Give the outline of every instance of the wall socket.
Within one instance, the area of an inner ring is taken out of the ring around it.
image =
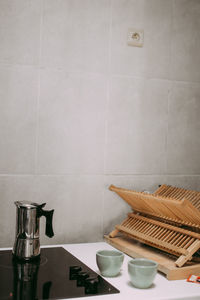
[[[127,40],[127,44],[130,46],[142,47],[144,43],[144,30],[140,29],[130,28],[128,30]]]

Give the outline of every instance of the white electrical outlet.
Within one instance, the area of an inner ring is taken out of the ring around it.
[[[128,31],[127,40],[127,44],[131,46],[142,47],[144,42],[144,30],[140,30],[132,28],[129,28]]]

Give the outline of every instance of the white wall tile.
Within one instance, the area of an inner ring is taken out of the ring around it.
[[[39,59],[40,39],[40,29],[41,7],[42,0],[20,0],[16,1],[8,0],[0,0],[0,5],[0,62],[26,64],[38,64]]]
[[[165,180],[166,184],[182,188],[192,190],[200,191],[200,176],[198,175],[167,175]]]
[[[129,78],[113,78],[110,99],[108,117],[108,132],[106,154],[106,174],[161,174],[165,172],[166,162],[166,147],[167,125],[167,111],[168,95],[170,83],[168,81],[156,80],[148,80]]]
[[[54,235],[51,239],[45,235],[46,217],[40,217],[40,235],[41,245],[80,242],[92,242],[102,240],[103,236],[102,229],[102,205],[103,183],[103,176],[91,176],[0,176],[0,192],[1,198],[0,221],[0,247],[12,247],[14,243],[16,223],[16,207],[14,202],[23,200],[36,202],[40,204],[47,203],[43,210],[49,210],[54,209],[53,224]]]
[[[92,242],[102,240],[103,236],[102,229],[102,207],[103,185],[103,176],[97,176],[91,175],[83,176],[74,175],[76,176],[41,176],[37,178],[37,198],[39,202],[47,202],[46,209],[55,209],[53,220],[53,223],[55,236],[51,239],[45,236],[45,218],[41,218],[41,244],[51,244],[85,242]]]
[[[35,189],[34,176],[0,176],[0,193],[1,197],[0,216],[0,247],[13,247],[15,238],[16,220],[16,207],[14,203],[16,201],[20,201],[24,200],[31,201],[35,201]]]
[[[9,173],[13,174],[20,173],[30,173],[35,171],[35,164],[36,114],[36,108],[38,88],[38,71],[31,67],[7,67],[0,66],[0,173]]]
[[[111,39],[111,55],[110,70],[112,74],[141,75],[143,71],[144,67],[144,48],[135,47],[131,47],[127,45],[127,38],[128,28],[135,28],[144,29],[144,0],[113,0],[112,3],[112,16]]]
[[[61,0],[57,1],[51,0],[47,0],[45,4],[43,30],[42,63],[42,64],[46,66],[62,67],[69,71],[103,72],[107,72],[108,58],[108,49],[110,2],[106,0]]]
[[[199,174],[200,170],[199,156],[200,150],[200,141],[199,137],[200,127],[200,121],[199,117],[200,113],[200,89],[199,84],[185,83],[174,83],[171,95],[169,102],[169,120],[168,139],[167,162],[167,172],[175,174]]]
[[[200,44],[200,1],[196,0],[174,0],[173,11],[173,21],[172,44],[172,57],[171,78],[175,80],[196,81],[200,82],[200,50],[199,52]]]
[[[164,183],[200,191],[199,138],[200,89],[198,85],[190,82],[200,82],[200,58],[199,49],[200,9],[199,0],[17,0],[0,0],[0,193],[1,197],[0,216],[0,247],[13,246],[15,230],[15,200],[27,200],[41,203],[46,202],[46,209],[55,209],[54,222],[55,237],[51,239],[45,236],[45,219],[41,217],[41,244],[84,242],[103,240],[103,233],[109,233],[117,223],[124,219],[130,208],[125,202],[107,188],[111,184],[132,189],[154,191],[158,185]],[[144,29],[144,44],[142,48],[127,46],[127,31],[129,27]]]
[[[170,0],[167,1],[163,0],[145,0],[144,17],[144,65],[143,76],[147,77],[164,78],[169,79],[170,72],[171,50],[171,46],[172,18],[172,1]]]
[[[88,173],[102,174],[104,162],[105,122],[106,86],[106,80],[101,76],[92,76],[86,75],[70,74],[60,71],[54,71],[51,70],[42,72],[41,81],[40,113],[39,128],[38,172],[46,174],[81,173],[83,174]]]
[[[169,78],[169,69],[171,45],[171,32],[172,10],[172,1],[154,0],[114,0],[112,3],[112,26],[111,49],[111,72],[114,74],[122,74],[127,75],[152,77],[161,78]],[[127,36],[128,28],[144,29],[144,44],[142,48],[129,46],[127,44]]]

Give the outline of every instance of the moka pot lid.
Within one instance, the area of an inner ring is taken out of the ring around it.
[[[20,208],[31,209],[35,209],[42,206],[40,205],[42,204],[34,203],[36,202],[26,201],[18,201],[14,202],[17,207]]]

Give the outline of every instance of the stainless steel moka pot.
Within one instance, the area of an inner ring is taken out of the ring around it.
[[[52,226],[52,222],[53,214],[54,210],[46,211],[42,209],[46,203],[40,204],[30,202],[26,201],[15,202],[16,208],[16,234],[15,241],[13,249],[13,254],[16,258],[24,260],[30,260],[39,257],[40,253],[40,242],[39,237],[40,217],[45,215],[46,219],[46,230],[45,232],[47,236],[51,238],[54,235]]]

